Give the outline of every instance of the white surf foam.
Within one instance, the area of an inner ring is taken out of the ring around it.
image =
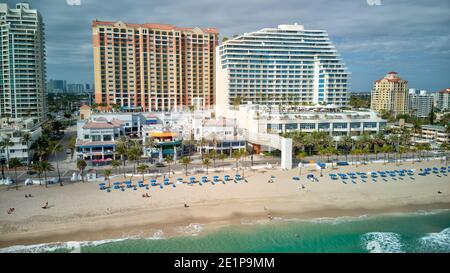
[[[156,240],[165,239],[165,235],[163,231],[164,230],[159,229],[161,230],[157,230],[151,237],[149,237],[145,239],[152,240]]]
[[[204,228],[205,227],[201,224],[196,223],[192,223],[187,226],[181,227],[178,228],[178,231],[188,234],[192,236],[198,236],[198,235]]]
[[[128,237],[126,238],[112,239],[93,241],[79,241],[57,242],[48,243],[29,245],[19,245],[3,248],[0,249],[0,253],[32,253],[53,252],[60,249],[66,249],[74,253],[81,253],[81,247],[97,246],[109,243],[118,242],[126,240],[136,238],[134,237]]]
[[[430,233],[423,237],[419,239],[419,244],[422,251],[427,252],[450,252],[450,228],[447,228],[437,233]]]
[[[371,253],[398,253],[405,252],[402,249],[401,238],[399,234],[390,232],[370,232],[362,235],[361,238],[361,243],[364,248]]]

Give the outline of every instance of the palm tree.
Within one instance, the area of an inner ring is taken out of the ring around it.
[[[112,169],[107,169],[103,171],[105,177],[108,182],[108,188],[112,187],[111,186],[111,184],[110,177],[112,173]]]
[[[0,147],[5,150],[6,154],[6,158],[8,169],[9,167],[9,159],[10,161],[9,147],[15,146],[14,145],[14,143],[9,139],[11,138],[4,138],[3,141],[0,142]]]
[[[241,157],[242,159],[243,157],[242,165],[241,163],[242,167],[242,173],[243,171],[242,177],[245,177],[245,165],[244,165],[246,157],[248,156],[247,150],[244,149],[240,151]]]
[[[386,164],[389,159],[389,153],[390,153],[395,149],[390,145],[386,144],[381,147],[381,152],[384,153],[384,157],[385,163]]]
[[[39,180],[39,184],[41,185],[42,169],[40,164],[40,160],[39,162],[35,162],[32,166],[32,169],[38,173]]]
[[[210,151],[208,155],[208,157],[212,159],[213,161],[213,167],[216,168],[216,167],[217,151],[214,149]]]
[[[30,153],[29,142],[30,142],[32,138],[30,133],[24,133],[22,136],[22,141],[26,143],[27,149],[27,166],[29,166],[30,162]]]
[[[76,136],[72,136],[70,139],[67,147],[70,149],[71,153],[71,159],[73,159],[73,157],[76,147],[76,142],[77,138]]]
[[[188,174],[187,169],[189,164],[191,163],[191,159],[188,157],[182,157],[179,161],[179,163],[185,166],[185,173],[187,177]]]
[[[361,150],[359,149],[353,149],[350,151],[350,155],[352,155],[352,157],[356,156],[356,167],[358,167],[358,157],[361,153]]]
[[[49,146],[49,150],[52,155],[53,153],[54,159],[55,157],[56,163],[57,171],[60,184],[60,186],[63,186],[62,179],[61,181],[61,176],[59,168],[59,162],[56,158],[56,154],[57,152],[61,152],[63,149],[62,145],[55,141],[51,141]]]
[[[142,150],[141,144],[135,143],[129,148],[128,153],[128,159],[133,162],[133,169],[135,172],[136,168],[136,163],[139,162],[141,156]]]
[[[112,169],[115,171],[116,169],[120,168],[121,164],[120,161],[116,160],[112,160],[111,165],[112,165]]]
[[[150,167],[144,164],[141,164],[137,166],[137,170],[141,175],[142,173],[142,179],[143,183],[145,179],[144,173],[145,175],[146,170]]]
[[[299,168],[299,175],[301,175],[301,167],[302,169],[301,165],[302,161],[307,155],[304,151],[297,153],[295,157],[296,157],[296,159],[300,161]]]
[[[48,184],[47,177],[47,173],[53,171],[54,171],[54,167],[47,161],[41,161],[37,164],[40,164],[40,168],[44,176],[45,184],[46,188]]]
[[[125,137],[121,137],[117,142],[116,147],[116,153],[120,156],[123,166],[124,178],[125,176],[125,156],[127,156],[129,151],[127,141]]]
[[[208,170],[211,163],[209,158],[207,157],[205,157],[202,162],[205,167],[206,167],[206,172],[208,176]]]
[[[87,164],[85,160],[83,159],[81,159],[77,161],[77,168],[80,172],[82,178],[82,182],[84,183],[84,179],[83,172],[84,170],[87,166]]]
[[[150,153],[149,156],[151,159],[152,153],[152,148],[153,148],[155,143],[153,137],[145,137],[144,146],[146,149],[150,149]]]
[[[236,150],[232,152],[232,158],[236,160],[236,173],[238,173],[239,169],[239,162],[238,164],[240,157],[241,159],[242,154],[241,153],[239,150]]]
[[[345,136],[340,139],[340,143],[344,146],[345,152],[346,161],[348,161],[348,155],[350,150],[352,149],[354,141],[351,136]]]
[[[203,151],[203,147],[206,143],[206,140],[203,136],[198,142],[198,146],[200,146],[201,157],[203,160],[203,154],[204,156]]]
[[[227,156],[226,154],[222,152],[222,154],[221,152],[218,156],[218,159],[222,161],[223,171],[224,173],[224,166],[225,168],[224,161],[227,157]]]
[[[308,151],[308,155],[312,155],[312,151],[313,147],[314,146],[316,142],[315,140],[315,136],[311,133],[310,134],[306,134],[304,138],[303,136],[303,145],[309,148]]]
[[[165,160],[168,166],[168,177],[170,178],[171,169],[170,164],[174,162],[173,157],[174,156],[169,155],[167,156],[166,156]]]
[[[23,165],[21,161],[16,158],[13,158],[8,162],[9,168],[13,168],[15,173],[15,176],[16,190],[18,190],[18,184],[17,169],[18,167],[22,167]]]

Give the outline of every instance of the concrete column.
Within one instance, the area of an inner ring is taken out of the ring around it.
[[[290,138],[281,138],[281,168],[286,169],[292,169],[292,139]]]

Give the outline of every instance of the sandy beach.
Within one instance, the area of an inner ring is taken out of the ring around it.
[[[18,190],[4,186],[0,187],[0,247],[51,242],[86,241],[137,236],[151,236],[158,230],[163,230],[166,237],[180,234],[180,227],[187,226],[192,223],[198,223],[212,227],[229,224],[237,224],[251,220],[270,221],[271,217],[310,218],[346,216],[357,216],[365,214],[373,214],[450,208],[450,173],[446,176],[433,174],[424,177],[417,174],[420,168],[446,166],[440,160],[398,164],[392,163],[385,164],[353,165],[337,169],[327,168],[320,178],[320,172],[313,167],[303,168],[301,177],[298,168],[290,170],[271,169],[245,170],[245,177],[248,182],[233,182],[198,185],[177,184],[175,189],[166,185],[162,190],[158,187],[132,189],[104,191],[99,189],[97,182],[76,183],[63,186],[53,185],[48,188],[39,185],[22,187]],[[350,178],[345,185],[341,180],[332,181],[328,173],[363,172],[400,169],[416,169],[414,176],[383,180],[379,177],[375,183],[370,178],[364,183],[358,177],[353,184]],[[209,179],[218,174],[221,179],[225,173],[234,177],[235,171],[209,172]],[[320,182],[312,182],[306,179],[308,173],[313,173]],[[124,181],[123,174],[111,178],[111,182]],[[171,175],[170,182],[176,182],[176,177],[186,177],[182,174]],[[274,183],[267,183],[271,176],[276,176]],[[6,213],[12,206],[16,210],[11,214]],[[46,202],[50,203],[48,209],[41,208]],[[293,180],[292,176],[300,176],[300,181]],[[152,197],[142,198],[143,193],[147,193]],[[135,176],[134,181],[141,180],[142,176]],[[196,175],[198,181],[205,174]],[[25,198],[25,194],[32,194],[32,198]],[[162,183],[162,178],[158,178],[158,183]],[[190,207],[184,208],[186,202]]]

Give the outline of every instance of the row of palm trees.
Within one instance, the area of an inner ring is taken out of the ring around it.
[[[431,150],[430,144],[421,144],[411,145],[411,131],[407,129],[402,130],[392,131],[387,136],[382,133],[373,135],[366,133],[356,137],[356,140],[350,136],[343,136],[338,141],[334,141],[332,137],[326,132],[317,132],[307,133],[299,132],[285,133],[283,136],[292,138],[296,160],[302,161],[306,157],[315,154],[321,157],[328,157],[328,162],[331,156],[336,156],[344,154],[347,161],[349,154],[353,160],[356,156],[357,162],[361,155],[367,160],[367,156],[372,153],[375,154],[377,160],[380,153],[384,154],[386,163],[389,159],[389,154],[395,152],[400,161],[403,154],[410,152],[422,157],[427,152]]]

